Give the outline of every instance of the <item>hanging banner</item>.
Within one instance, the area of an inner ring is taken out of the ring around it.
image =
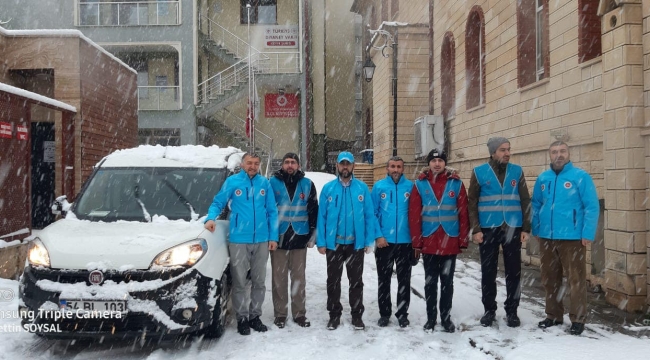
[[[28,128],[25,126],[19,126],[21,125],[17,126],[17,139],[20,140],[28,140]]]
[[[13,128],[12,123],[6,122],[0,122],[0,138],[7,138],[11,139],[13,136]]]
[[[295,94],[265,94],[265,118],[295,118],[299,116],[299,107],[298,96]]]
[[[296,25],[276,25],[274,26],[266,26],[264,33],[264,43],[267,48],[298,48],[299,37],[298,26]]]

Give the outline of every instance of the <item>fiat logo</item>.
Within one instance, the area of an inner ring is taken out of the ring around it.
[[[89,282],[93,285],[98,285],[102,283],[104,279],[104,276],[102,272],[98,270],[93,270],[89,275]]]

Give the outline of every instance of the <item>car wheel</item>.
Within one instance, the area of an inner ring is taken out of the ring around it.
[[[220,283],[220,293],[214,309],[212,322],[206,329],[205,336],[209,338],[218,338],[222,336],[225,330],[227,319],[227,315],[228,305],[230,298],[231,287],[228,269],[223,274]]]

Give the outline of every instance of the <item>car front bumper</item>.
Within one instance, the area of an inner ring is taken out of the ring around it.
[[[101,285],[91,285],[89,281],[89,270],[64,270],[37,268],[27,266],[20,284],[22,323],[38,334],[48,338],[103,338],[107,337],[126,338],[163,338],[195,333],[211,323],[214,310],[215,298],[220,292],[220,281],[205,276],[194,269],[173,269],[162,271],[141,271],[107,272],[104,281]],[[106,316],[90,316],[86,313],[75,313],[64,312],[57,314],[62,299],[72,298],[84,301],[125,300],[127,305],[127,313],[111,313]],[[183,310],[190,310],[192,315],[188,318],[183,316]],[[117,300],[114,296],[107,298],[107,294],[123,294]]]

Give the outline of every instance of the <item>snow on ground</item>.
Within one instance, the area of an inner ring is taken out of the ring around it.
[[[326,330],[326,259],[314,249],[308,250],[307,271],[307,313],[313,327],[304,329],[290,321],[283,330],[272,325],[273,317],[269,263],[267,275],[267,296],[264,304],[262,320],[270,327],[268,332],[242,336],[236,333],[236,324],[232,321],[221,339],[213,341],[196,339],[185,345],[174,344],[156,348],[143,348],[123,341],[91,346],[80,344],[68,348],[68,342],[45,341],[25,332],[16,332],[19,323],[14,313],[18,304],[16,299],[8,302],[0,302],[0,331],[4,332],[0,344],[0,359],[32,358],[37,359],[168,359],[281,359],[412,359],[523,359],[639,359],[646,358],[650,352],[650,341],[647,337],[637,338],[608,331],[605,327],[588,324],[584,336],[577,337],[566,334],[569,322],[566,316],[564,327],[542,331],[535,325],[543,316],[543,299],[523,298],[519,313],[523,323],[520,328],[513,329],[506,326],[503,308],[498,311],[498,324],[491,328],[484,328],[477,324],[483,310],[480,298],[480,265],[473,261],[458,261],[455,279],[455,293],[452,317],[460,329],[454,334],[443,333],[438,325],[434,333],[425,333],[422,329],[426,315],[424,300],[415,295],[411,296],[410,318],[411,328],[399,329],[393,316],[388,328],[380,328],[375,324],[378,318],[376,269],[373,255],[365,257],[364,279],[365,331],[354,331],[350,325],[349,306],[347,302],[347,278],[343,278],[342,302],[345,306],[341,327],[334,331]],[[423,295],[424,275],[422,265],[413,268],[412,286]],[[11,289],[17,293],[18,282],[0,278],[0,289]],[[505,299],[504,281],[500,277],[498,302],[502,304]],[[393,281],[393,296],[396,291],[396,281]]]

